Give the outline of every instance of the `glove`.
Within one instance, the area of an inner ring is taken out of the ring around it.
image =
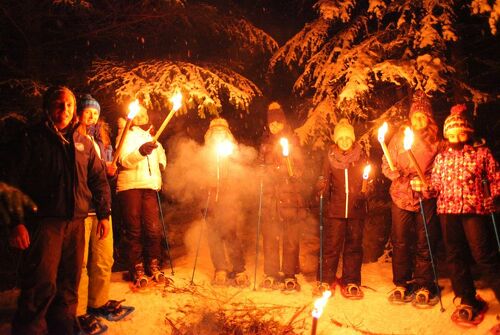
[[[489,213],[494,213],[496,209],[495,206],[493,198],[491,196],[489,197],[485,197],[484,200],[484,204],[485,210]]]
[[[413,191],[417,192],[421,192],[425,191],[424,188],[423,182],[418,177],[414,177],[410,182],[410,185]]]
[[[159,146],[154,142],[152,141],[144,143],[139,149],[139,153],[143,156],[146,156],[152,153],[153,150]]]

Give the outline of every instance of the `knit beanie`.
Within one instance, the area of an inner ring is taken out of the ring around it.
[[[280,123],[282,124],[286,124],[287,122],[285,114],[282,108],[279,103],[275,102],[273,102],[268,106],[267,119],[268,125],[275,121]]]
[[[350,138],[354,143],[355,139],[354,129],[347,119],[343,118],[338,122],[334,129],[334,133],[333,138],[334,142],[337,143],[338,139],[342,137],[346,137]]]
[[[443,134],[444,132],[444,138],[448,139],[448,134],[452,131],[474,132],[472,125],[466,114],[467,108],[465,104],[457,104],[452,107],[450,111],[450,115],[446,119],[444,123]]]
[[[218,133],[223,132],[227,133],[228,137],[232,139],[234,137],[233,136],[229,128],[228,121],[223,118],[218,117],[218,118],[213,119],[210,123],[209,127],[204,137],[206,142],[207,141],[209,140],[213,133],[218,132]]]
[[[427,96],[423,91],[419,90],[415,91],[412,98],[412,102],[409,113],[410,120],[414,113],[421,113],[425,115],[429,118],[433,118],[431,102]]]
[[[96,110],[100,113],[100,106],[97,100],[96,100],[89,94],[85,94],[79,99],[78,108],[78,114],[82,113],[86,108],[92,108]]]

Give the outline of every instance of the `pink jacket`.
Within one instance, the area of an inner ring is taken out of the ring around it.
[[[500,195],[500,180],[498,164],[487,147],[475,147],[470,145],[466,145],[460,150],[455,150],[448,148],[441,152],[436,157],[431,179],[432,187],[438,192],[437,207],[438,214],[478,214],[482,215],[490,213],[484,208],[485,191],[483,183],[483,179],[487,180],[490,187],[490,192],[492,197],[496,197]]]

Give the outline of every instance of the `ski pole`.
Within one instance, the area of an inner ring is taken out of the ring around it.
[[[191,285],[195,284],[194,283],[194,278],[199,252],[203,230],[203,222],[205,222],[207,217],[209,203],[211,192],[211,190],[209,190],[203,216],[203,221],[201,224],[200,230],[198,238],[196,251],[195,258],[192,275],[191,281]]]
[[[490,215],[491,215],[491,219],[498,248],[499,253],[500,251],[500,242],[499,235],[496,224],[495,215],[494,211],[493,210]],[[487,198],[491,197],[491,195],[487,178],[485,176],[482,181],[483,183],[484,191],[485,195]]]
[[[262,207],[263,187],[263,179],[261,175],[260,182],[259,205],[258,214],[257,226],[256,237],[256,254],[255,258],[254,277],[254,282],[253,289],[255,292],[256,288],[256,283],[258,259],[259,251],[259,242],[260,230],[262,211]]]
[[[156,190],[157,198],[159,209],[160,217],[162,226],[163,234],[164,241],[167,252],[167,254],[169,261],[172,277],[175,273],[174,272],[173,264],[170,252],[169,242],[168,241],[168,237],[164,220],[164,217],[159,192],[160,191]]]
[[[422,197],[423,196],[419,195],[419,202],[422,219],[428,247],[429,249],[430,260],[433,272],[435,284],[439,300],[440,306],[440,311],[444,313],[445,310],[442,303],[441,294],[440,288],[438,282],[438,278],[432,252],[429,235],[427,227],[427,222],[426,218],[423,204]]]

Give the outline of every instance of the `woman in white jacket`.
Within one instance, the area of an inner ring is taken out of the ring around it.
[[[118,159],[119,167],[117,182],[118,199],[121,207],[127,245],[129,269],[132,281],[138,286],[147,285],[148,280],[145,274],[144,264],[146,260],[147,268],[153,280],[162,282],[166,279],[164,273],[160,270],[161,242],[161,224],[159,218],[159,204],[157,200],[157,193],[162,187],[162,172],[166,165],[166,157],[165,152],[161,144],[153,141],[151,133],[151,126],[147,112],[143,107],[136,116],[123,144],[122,150]],[[143,258],[147,254],[147,259]]]

